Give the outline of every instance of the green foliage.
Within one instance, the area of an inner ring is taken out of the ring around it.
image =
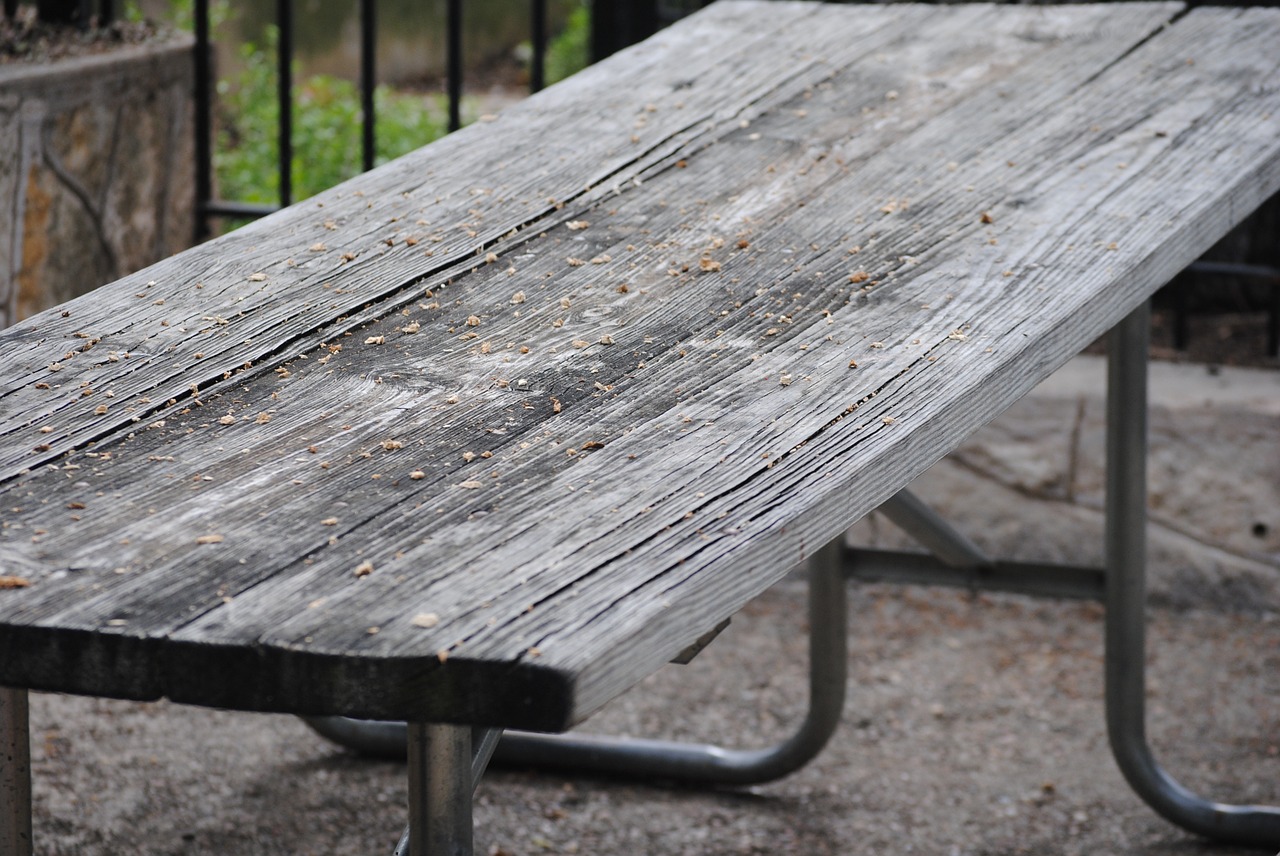
[[[546,83],[551,84],[564,79],[589,65],[590,29],[590,13],[589,6],[584,0],[571,13],[567,19],[565,29],[548,43],[546,57]]]
[[[244,68],[234,81],[218,82],[218,128],[214,162],[221,199],[272,204],[279,200],[278,153],[278,127],[279,115],[274,50],[264,51],[248,43],[240,48]],[[361,172],[361,112],[359,91],[352,82],[328,75],[315,75],[294,83],[294,156],[291,175],[294,201],[304,199]],[[442,136],[447,130],[447,104],[443,97],[401,92],[384,85],[375,89],[376,163],[385,162]],[[276,32],[268,29],[268,46],[274,48]]]

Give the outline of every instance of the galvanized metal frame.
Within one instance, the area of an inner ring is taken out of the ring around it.
[[[845,698],[847,642],[847,598],[844,586],[844,551],[838,538],[819,551],[810,561],[808,598],[810,677],[810,704],[803,723],[789,738],[771,747],[751,750],[729,749],[711,745],[573,734],[553,735],[505,732],[492,755],[495,761],[516,765],[635,778],[674,780],[694,784],[745,786],[775,780],[800,769],[821,751],[838,726]],[[307,718],[312,728],[330,740],[365,754],[393,758],[404,758],[407,744],[405,723],[365,722],[339,717]]]
[[[1145,303],[1113,328],[1108,341],[1107,456],[1105,554],[1106,558],[1105,667],[1106,715],[1110,745],[1121,771],[1136,794],[1169,821],[1210,839],[1243,846],[1280,847],[1280,808],[1257,805],[1231,805],[1213,802],[1197,795],[1173,779],[1155,761],[1145,734],[1145,621],[1147,402],[1147,359],[1150,325],[1149,303]]]
[[[880,511],[930,551],[930,555],[844,548],[842,538],[825,547],[811,567],[810,595],[811,709],[799,733],[783,745],[753,753],[687,744],[567,735],[506,734],[495,756],[526,765],[632,777],[674,779],[689,783],[741,785],[777,778],[799,768],[821,749],[837,724],[844,696],[846,618],[842,578],[961,586],[965,588],[1103,600],[1105,604],[1105,707],[1110,746],[1123,775],[1136,793],[1164,818],[1197,834],[1229,844],[1280,847],[1280,807],[1218,804],[1191,792],[1168,775],[1154,759],[1145,735],[1145,616],[1147,400],[1146,376],[1150,329],[1150,303],[1144,302],[1110,332],[1108,355],[1105,569],[994,561],[906,489],[880,506]],[[322,734],[352,748],[384,756],[404,753],[405,726],[331,718],[308,721]]]

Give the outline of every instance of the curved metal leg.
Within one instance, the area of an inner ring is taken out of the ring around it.
[[[16,856],[31,856],[33,851],[31,813],[31,785],[28,706],[28,691],[23,689],[0,687],[0,853]]]
[[[1171,778],[1154,760],[1145,736],[1145,566],[1147,401],[1146,370],[1149,330],[1149,307],[1145,304],[1113,329],[1108,345],[1106,536],[1106,717],[1112,751],[1125,778],[1137,794],[1162,816],[1178,825],[1209,838],[1233,844],[1280,847],[1280,807],[1225,805],[1201,798]]]
[[[811,559],[808,605],[810,628],[810,707],[801,728],[788,740],[762,750],[732,750],[717,746],[650,740],[628,740],[595,736],[504,733],[493,758],[505,763],[633,777],[671,779],[687,783],[742,786],[774,780],[795,771],[816,756],[834,732],[842,713],[846,681],[847,600],[842,563],[843,539],[835,539]],[[336,717],[306,719],[319,734],[356,751],[387,757],[404,757],[406,742],[404,723],[371,723]]]
[[[473,795],[501,736],[501,729],[473,728],[470,739],[471,763],[468,796]],[[424,811],[422,781],[424,772],[410,770],[410,820],[393,852],[393,856],[411,856],[411,848],[415,824],[415,803],[419,812]],[[420,734],[417,744],[410,744],[406,747],[411,764],[416,751],[420,753],[424,750],[425,744]],[[456,764],[451,770],[456,777],[463,774]],[[406,739],[412,739],[412,731],[406,729]],[[420,824],[426,821],[420,817],[416,821]],[[441,771],[436,771],[435,776],[439,776]]]
[[[464,726],[412,722],[407,725],[407,751],[409,771],[409,801],[408,856],[473,856],[472,794],[473,790],[471,728]]]

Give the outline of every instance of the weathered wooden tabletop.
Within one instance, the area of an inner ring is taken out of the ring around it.
[[[565,728],[625,689],[914,477],[1120,318],[1280,186],[1280,10],[1195,10],[1164,2],[1083,6],[835,6],[725,1],[547,92],[359,179],[0,333],[0,684],[253,709]]]

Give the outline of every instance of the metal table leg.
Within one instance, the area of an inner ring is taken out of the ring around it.
[[[31,781],[29,739],[28,694],[26,690],[0,687],[0,853],[15,856],[31,856],[33,851],[31,815]]]
[[[1208,801],[1176,782],[1155,762],[1145,736],[1145,565],[1147,413],[1146,369],[1150,320],[1146,303],[1113,329],[1108,345],[1106,548],[1106,717],[1111,746],[1122,773],[1138,795],[1166,819],[1200,835],[1233,844],[1280,847],[1280,807],[1225,805]]]
[[[408,724],[407,742],[409,773],[409,856],[473,856],[471,728],[467,726],[445,725],[414,722]]]
[[[839,723],[845,696],[847,662],[847,595],[843,579],[843,539],[837,538],[811,558],[809,590],[810,650],[810,707],[800,728],[788,739],[772,747],[756,750],[734,750],[716,746],[652,740],[636,740],[580,735],[548,735],[505,732],[493,757],[500,762],[550,769],[582,771],[615,776],[668,779],[688,783],[742,786],[778,779],[802,767],[824,747]],[[306,720],[321,735],[351,749],[385,757],[403,757],[406,729],[403,723],[367,722],[333,717]]]

